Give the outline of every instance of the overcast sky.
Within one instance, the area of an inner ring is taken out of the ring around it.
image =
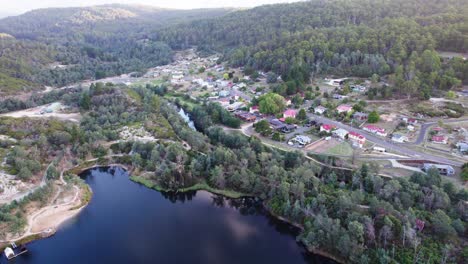
[[[11,14],[19,14],[33,9],[51,7],[87,6],[113,3],[136,4],[142,4],[159,7],[185,9],[202,8],[225,7],[251,7],[265,4],[278,3],[296,2],[300,0],[0,0],[0,13]]]

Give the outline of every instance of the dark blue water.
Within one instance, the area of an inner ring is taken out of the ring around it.
[[[228,199],[202,191],[182,194],[163,194],[130,181],[126,172],[118,167],[91,170],[82,175],[95,193],[91,203],[75,218],[64,225],[53,237],[33,242],[28,245],[29,253],[19,257],[10,263],[61,263],[65,264],[86,263],[217,263],[332,263],[320,257],[307,254],[302,246],[295,241],[296,230],[290,226],[274,219],[264,212],[259,202],[252,199]]]

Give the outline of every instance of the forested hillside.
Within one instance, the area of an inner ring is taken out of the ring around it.
[[[200,51],[215,51],[222,52],[231,65],[274,72],[282,76],[291,90],[301,90],[312,77],[323,74],[342,76],[377,77],[390,75],[390,83],[394,86],[391,95],[426,98],[468,82],[468,62],[458,58],[442,61],[436,51],[466,52],[468,48],[468,5],[466,0],[380,0],[335,0],[327,1],[315,0],[290,4],[268,5],[246,10],[213,9],[191,10],[169,10],[138,6],[110,5],[80,8],[42,9],[29,12],[23,15],[0,20],[0,33],[6,33],[17,39],[1,38],[0,43],[10,47],[3,52],[0,73],[9,77],[1,80],[5,85],[0,91],[21,86],[16,78],[39,84],[60,86],[85,79],[92,79],[136,71],[171,61],[171,50],[198,46]],[[30,54],[30,50],[40,50],[47,44],[47,52]]]
[[[148,34],[160,28],[174,23],[185,22],[195,19],[209,18],[225,14],[230,9],[171,10],[140,6],[114,5],[77,8],[56,8],[35,10],[20,16],[10,17],[0,20],[0,49],[2,53],[0,59],[0,93],[11,94],[19,89],[32,88],[38,88],[42,85],[49,85],[60,86],[86,79],[100,78],[135,71],[140,71],[153,66],[170,62],[172,55],[171,50],[166,44],[148,39]],[[28,81],[24,84],[19,80]]]
[[[417,94],[426,97],[436,89],[448,89],[462,80],[466,82],[468,69],[466,61],[454,60],[443,65],[434,50],[444,50],[462,52],[468,51],[468,3],[464,0],[449,0],[445,1],[425,0],[374,1],[370,0],[343,0],[321,1],[315,0],[300,3],[264,6],[245,11],[235,12],[219,18],[189,22],[183,26],[179,25],[162,30],[156,39],[166,42],[173,48],[182,49],[192,45],[198,45],[201,49],[223,51],[233,66],[249,66],[267,71],[271,70],[282,75],[283,79],[304,83],[317,74],[351,75],[369,77],[374,74],[383,75],[397,72],[396,81],[401,93]]]

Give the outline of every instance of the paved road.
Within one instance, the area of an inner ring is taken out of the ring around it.
[[[422,124],[421,127],[418,137],[415,142],[410,142],[410,144],[419,145],[423,143],[425,139],[426,133],[427,135],[427,130],[432,126],[437,124],[437,122],[428,122]],[[446,123],[451,123],[464,122],[468,121],[468,118],[464,118],[462,119],[456,119],[448,120],[444,120],[443,123],[448,124]]]
[[[424,159],[433,161],[438,163],[451,164],[449,165],[459,166],[463,165],[463,162],[450,160],[444,157],[437,156],[430,154],[418,151],[408,148],[401,144],[397,144],[393,142],[389,139],[380,137],[368,132],[358,128],[355,128],[337,121],[321,116],[310,114],[309,115],[310,118],[314,118],[317,122],[329,124],[334,125],[339,128],[341,128],[364,135],[368,140],[377,144],[385,148],[390,151],[394,151],[419,159]],[[453,122],[460,122],[460,120],[453,120]],[[425,128],[427,131],[428,126]],[[420,133],[424,135],[426,133]]]

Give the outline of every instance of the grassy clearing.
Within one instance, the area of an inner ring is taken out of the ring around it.
[[[346,142],[342,142],[330,148],[325,152],[326,154],[335,155],[346,156],[350,156],[353,154],[353,150],[351,146]]]

